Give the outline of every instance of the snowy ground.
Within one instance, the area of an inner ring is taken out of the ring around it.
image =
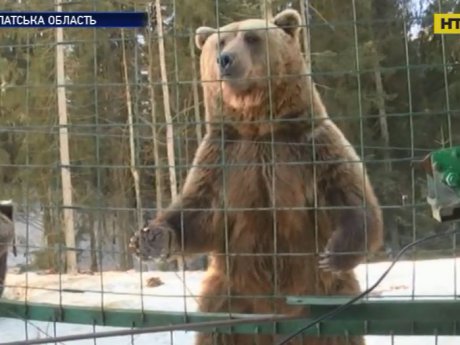
[[[104,291],[103,303],[106,307],[117,308],[141,308],[140,283],[143,282],[143,303],[145,309],[183,311],[185,307],[190,311],[194,311],[196,306],[193,297],[184,298],[183,295],[198,294],[203,272],[147,272],[142,274],[133,272],[105,272],[101,275],[85,275],[69,276],[26,274],[8,274],[4,297],[20,301],[30,301],[48,303],[59,303],[61,297],[62,304],[72,304],[82,306],[101,306],[101,290]],[[451,296],[458,293],[455,289],[459,282],[458,260],[444,260],[421,261],[415,264],[411,262],[399,262],[375,291],[375,295],[384,296]],[[54,335],[69,335],[95,332],[93,326],[88,326],[30,321],[26,323],[20,320],[0,318],[0,343],[26,340],[26,334],[29,339],[45,338]],[[138,335],[133,337],[124,337],[76,341],[65,343],[78,345],[89,344],[184,345],[193,344],[193,332],[177,332],[170,333]],[[367,345],[460,345],[460,337],[377,337],[367,337]],[[389,262],[358,267],[357,273],[363,288],[372,284],[387,267]],[[159,277],[165,284],[152,288],[145,287],[145,280],[154,276]],[[68,288],[86,291],[83,293],[59,293],[59,288]],[[106,331],[113,328],[96,327],[96,331]],[[29,289],[25,290],[26,278]]]

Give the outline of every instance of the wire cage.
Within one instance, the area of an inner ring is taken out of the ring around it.
[[[0,199],[13,201],[0,206],[0,344],[95,344],[302,345],[366,345],[459,344],[459,317],[456,222],[437,222],[426,201],[428,189],[423,159],[437,149],[454,147],[460,140],[460,46],[458,36],[433,34],[433,14],[460,11],[458,0],[239,0],[123,0],[0,0],[3,11],[147,11],[150,19],[146,27],[134,29],[104,28],[58,28],[2,29],[0,43]],[[342,231],[341,243],[367,242],[379,211],[382,215],[382,244],[374,251],[353,252],[363,259],[347,271],[345,258],[336,259],[324,250],[329,236]],[[291,67],[298,63],[304,73],[287,77],[307,84],[299,95],[288,89],[280,100],[279,72],[271,69],[287,58]],[[233,62],[237,58],[240,81],[212,82],[213,73]],[[376,192],[379,209],[360,226],[352,218],[368,210],[369,188]],[[290,25],[295,12],[274,26],[276,15],[290,8],[300,15],[299,31]],[[244,95],[260,88],[266,92],[241,111]],[[277,113],[302,99],[311,107],[297,112]],[[144,254],[155,254],[156,260],[145,260],[129,250],[137,231],[136,249]],[[191,252],[161,260],[161,254],[174,249]],[[307,116],[323,112],[319,102],[325,105],[327,117],[317,120]],[[247,19],[260,19],[233,27],[226,25]],[[263,21],[267,26],[254,35],[254,27]],[[199,26],[204,34],[201,43],[196,40]],[[349,283],[349,294],[338,291]],[[250,119],[248,109],[260,111]],[[293,126],[293,114],[302,120]],[[344,158],[339,152],[355,152]],[[212,31],[225,26],[231,31]],[[211,58],[199,61],[203,53]],[[326,270],[339,267],[339,273]]]

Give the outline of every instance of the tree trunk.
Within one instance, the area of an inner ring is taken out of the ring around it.
[[[130,157],[130,169],[133,180],[135,193],[136,207],[136,220],[137,224],[136,228],[140,228],[142,220],[141,202],[140,187],[140,180],[139,173],[136,167],[136,154],[133,123],[134,125],[131,96],[129,83],[128,68],[126,53],[125,40],[124,29],[121,29],[122,53],[123,75],[124,77],[126,102],[128,119],[129,135]]]
[[[307,70],[306,72],[309,76],[311,73],[311,59],[310,40],[309,26],[308,28],[309,22],[309,13],[308,0],[300,0],[300,9],[302,21],[303,31],[302,29],[303,40],[304,54]]]
[[[63,212],[66,248],[66,256],[67,272],[72,274],[77,273],[78,269],[77,264],[77,258],[75,248],[75,230],[72,196],[72,187],[71,174],[69,166],[70,162],[69,151],[69,143],[67,125],[67,114],[65,82],[64,55],[64,48],[62,44],[63,40],[63,28],[56,28],[56,53],[57,95],[58,102],[59,124],[60,161],[61,167],[62,198],[64,207]],[[60,0],[55,1],[57,12],[62,11],[60,3]]]
[[[156,206],[157,210],[162,208],[163,200],[162,196],[163,190],[163,185],[161,171],[160,167],[162,163],[160,159],[157,128],[156,113],[156,108],[155,91],[153,87],[154,78],[153,77],[153,57],[152,40],[151,33],[149,30],[148,49],[148,55],[149,65],[148,72],[149,88],[151,108],[152,128],[152,133],[153,151],[154,159],[156,167],[155,172],[155,184]]]
[[[122,53],[123,76],[125,85],[125,92],[127,112],[128,119],[129,135],[130,157],[130,169],[134,185],[136,206],[135,219],[136,229],[140,229],[143,224],[142,217],[142,205],[140,187],[140,179],[139,172],[136,166],[136,153],[134,133],[134,120],[132,108],[132,100],[129,83],[128,64],[126,54],[126,50],[124,29],[121,29]],[[124,249],[128,248],[128,241],[125,228],[122,226],[117,226],[116,230],[119,235],[119,248],[122,249],[119,255],[119,264],[121,269],[126,269],[127,263],[127,258]],[[126,222],[121,222],[121,224],[126,224]]]
[[[161,78],[162,82],[163,100],[167,134],[166,133],[167,152],[169,169],[170,187],[172,200],[176,198],[177,192],[177,181],[175,169],[174,135],[170,105],[170,101],[169,94],[165,52],[163,33],[163,26],[161,8],[161,0],[156,0],[155,7],[156,5],[156,12],[158,39],[158,45],[160,64]]]
[[[273,18],[272,4],[272,0],[261,0],[261,4],[263,19],[265,19],[269,21]]]
[[[372,63],[374,71],[374,78],[376,94],[377,97],[376,104],[379,116],[379,120],[380,134],[384,144],[384,167],[386,172],[388,173],[392,171],[391,156],[389,148],[390,148],[390,141],[386,111],[386,106],[385,102],[386,94],[384,89],[380,63],[379,58],[379,53],[385,49],[383,42],[389,31],[382,26],[374,26],[372,25],[369,27],[372,39],[370,42],[370,52],[372,59]],[[381,14],[385,7],[385,2],[374,0],[371,3],[372,15],[371,19],[374,21],[379,19]]]
[[[95,232],[95,218],[93,212],[90,211],[90,213],[88,223],[89,227],[88,227],[90,235],[90,270],[92,272],[98,272],[97,252],[96,253],[97,248]]]
[[[60,219],[53,214],[53,210],[51,206],[53,203],[51,190],[49,190],[47,194],[46,206],[43,210],[43,223],[44,235],[47,247],[44,251],[43,258],[39,257],[38,267],[40,268],[45,267],[56,271],[60,271],[60,263],[62,259],[59,255],[61,253],[56,253],[55,250],[56,244],[58,244],[62,241],[60,228],[58,223]],[[56,210],[54,213],[58,213]]]
[[[163,97],[165,117],[167,125],[166,129],[167,133],[166,137],[170,184],[171,198],[173,201],[177,195],[177,179],[175,169],[174,133],[170,105],[170,100],[169,95],[165,53],[163,33],[163,26],[161,8],[161,0],[155,0],[156,12],[158,39],[158,46],[160,63],[160,67],[162,83]],[[182,258],[177,258],[177,266],[182,270],[184,269],[184,262]]]
[[[193,100],[195,120],[196,124],[195,126],[196,130],[197,142],[197,147],[201,141],[203,136],[200,115],[199,103],[198,80],[198,76],[196,67],[195,63],[196,63],[195,47],[194,42],[194,36],[190,34],[190,45],[192,60],[192,71],[193,85],[192,83],[193,91]]]
[[[3,293],[6,275],[8,268],[7,261],[8,263],[8,249],[10,244],[13,240],[15,234],[14,227],[14,221],[12,216],[10,218],[8,215],[9,212],[4,213],[0,211],[0,299]],[[10,210],[12,215],[12,205],[5,205],[5,209],[11,206]]]
[[[375,84],[377,96],[377,105],[379,116],[380,131],[382,139],[384,143],[384,156],[385,168],[386,172],[391,172],[392,168],[390,150],[389,152],[390,142],[387,118],[386,114],[385,99],[385,92],[383,86],[382,77],[379,63],[375,55],[374,62],[374,72]]]

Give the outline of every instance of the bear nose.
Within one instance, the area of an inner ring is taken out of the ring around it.
[[[222,71],[224,71],[231,65],[233,61],[233,57],[229,54],[227,53],[223,53],[218,57],[217,61]]]

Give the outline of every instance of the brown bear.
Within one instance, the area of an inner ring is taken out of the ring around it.
[[[355,295],[361,291],[352,269],[364,260],[366,253],[377,250],[381,246],[383,223],[379,204],[362,163],[351,145],[329,117],[309,75],[302,55],[299,36],[300,16],[297,11],[288,8],[270,20],[252,19],[232,23],[218,29],[203,27],[196,29],[196,46],[201,49],[201,70],[207,121],[207,132],[198,149],[180,195],[172,204],[132,238],[130,246],[137,255],[145,259],[202,253],[210,253],[210,263],[203,284],[199,310],[205,312],[308,315],[308,307],[287,305],[286,295]],[[195,345],[271,345],[283,337],[279,335],[231,335],[199,333]],[[299,336],[288,344],[317,345],[364,344],[363,337],[327,337]]]

